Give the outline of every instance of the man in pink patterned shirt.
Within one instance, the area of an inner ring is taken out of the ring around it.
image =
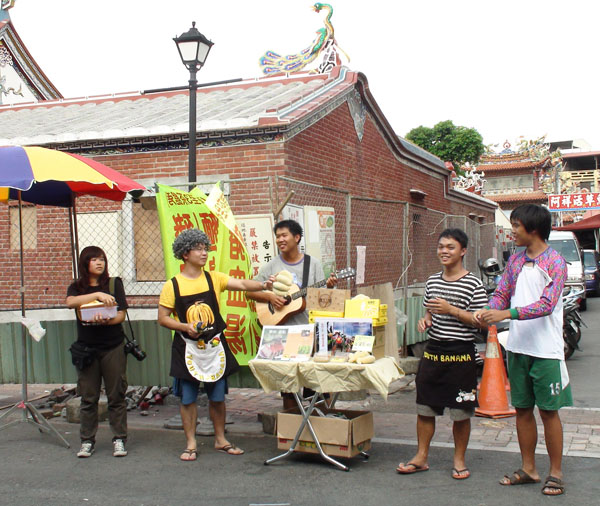
[[[563,444],[562,426],[558,412],[560,407],[573,405],[567,369],[565,364],[562,332],[563,322],[562,294],[567,274],[566,262],[562,256],[546,244],[551,230],[551,215],[546,208],[532,203],[518,206],[511,214],[512,228],[516,246],[526,246],[525,250],[512,256],[509,260],[501,280],[487,308],[476,313],[474,317],[490,325],[506,319],[511,319],[507,344],[508,366],[511,389],[511,401],[517,412],[517,431],[523,466],[511,475],[505,475],[499,484],[506,485],[516,485],[541,482],[535,463],[535,450],[537,443],[537,428],[533,407],[537,405],[543,423],[546,446],[550,460],[550,469],[542,490],[544,495],[559,495],[565,492],[561,467]]]

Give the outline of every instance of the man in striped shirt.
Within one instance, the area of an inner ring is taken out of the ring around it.
[[[473,317],[473,312],[486,306],[487,298],[482,282],[474,275],[464,268],[463,259],[467,251],[468,237],[461,229],[446,229],[439,235],[437,253],[443,270],[427,279],[424,301],[425,316],[418,321],[418,331],[423,332],[428,331],[429,338],[416,376],[417,398],[417,426],[418,448],[416,455],[406,464],[400,463],[396,469],[399,474],[409,474],[429,470],[428,459],[430,443],[435,431],[435,417],[442,415],[447,407],[453,423],[453,432],[455,445],[452,474],[453,479],[467,479],[471,474],[464,461],[471,428],[470,420],[477,405],[476,395],[477,379],[474,340],[476,329],[480,325]]]

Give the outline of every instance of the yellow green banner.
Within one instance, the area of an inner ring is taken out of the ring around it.
[[[217,271],[225,273],[232,277],[242,279],[251,278],[251,261],[229,205],[225,196],[216,184],[207,197],[198,187],[188,192],[159,184],[156,198],[162,242],[166,276],[169,279],[180,272],[183,262],[176,259],[172,252],[172,242],[182,231],[192,228],[203,230],[210,238],[211,246],[206,267],[207,271]],[[240,365],[246,365],[256,354],[260,340],[261,328],[258,322],[253,301],[247,301],[244,292],[226,290],[221,296],[220,311],[227,326],[225,333],[229,346]]]

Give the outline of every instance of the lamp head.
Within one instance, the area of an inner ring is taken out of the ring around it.
[[[214,43],[209,40],[195,28],[195,22],[192,22],[192,26],[188,31],[173,39],[177,46],[183,64],[190,70],[199,70],[204,64],[210,50]]]

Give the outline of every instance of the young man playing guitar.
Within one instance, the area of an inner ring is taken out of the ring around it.
[[[276,240],[280,255],[262,267],[254,279],[261,282],[269,280],[271,275],[276,275],[285,269],[293,275],[293,283],[303,289],[305,263],[308,258],[308,274],[306,282],[306,286],[312,285],[324,279],[324,272],[321,262],[317,259],[304,254],[300,250],[299,244],[303,233],[301,225],[293,220],[285,220],[277,223],[274,228]],[[260,292],[246,292],[247,298],[260,302],[270,303],[276,311],[282,309],[287,302],[285,298],[281,297],[270,291],[262,291]],[[308,311],[302,311],[283,320],[286,325],[299,325],[308,323]],[[284,410],[295,406],[295,402],[292,394],[282,394]],[[327,288],[332,288],[336,286],[338,280],[332,272],[326,283]]]

